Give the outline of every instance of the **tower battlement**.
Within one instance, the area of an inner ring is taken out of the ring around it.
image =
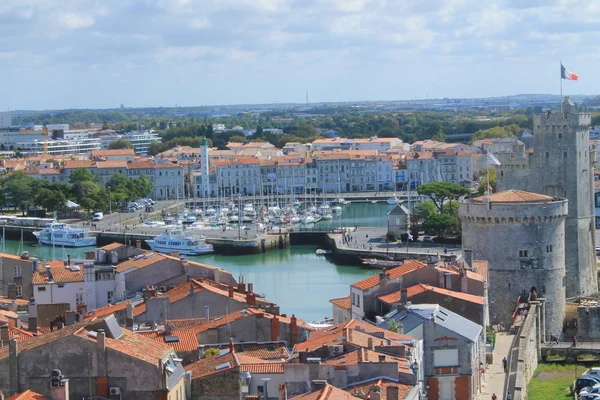
[[[588,129],[591,125],[591,113],[567,113],[553,112],[551,113],[534,114],[533,119],[534,131],[544,132],[545,131],[558,131],[562,130],[566,131],[576,127],[580,129]]]

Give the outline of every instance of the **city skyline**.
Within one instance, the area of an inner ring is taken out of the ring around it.
[[[508,1],[480,2],[461,0],[420,3],[359,0],[351,1],[192,1],[188,0],[149,2],[144,1],[80,3],[31,0],[0,6],[0,75],[5,76],[0,110],[20,109],[115,108],[122,104],[129,107],[222,105],[237,104],[304,103],[307,86],[310,102],[364,101],[437,98],[481,98],[523,93],[559,94],[560,62],[580,76],[580,82],[564,82],[564,95],[600,93],[600,87],[594,67],[599,56],[594,41],[599,29],[595,22],[600,14],[600,5],[591,1]]]

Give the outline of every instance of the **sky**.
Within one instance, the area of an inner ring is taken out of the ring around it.
[[[93,108],[208,105],[289,102],[304,102],[307,87],[310,102],[486,97],[526,93],[560,93],[559,65],[561,58],[567,69],[581,76],[579,82],[564,81],[564,94],[600,94],[599,63],[600,53],[600,0],[167,0],[1,0],[0,5],[0,110]]]

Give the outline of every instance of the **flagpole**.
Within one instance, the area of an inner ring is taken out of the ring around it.
[[[563,93],[562,80],[563,82],[562,73],[563,66],[562,64],[562,60],[560,60],[560,66],[561,70],[560,77],[560,100],[559,98],[560,109],[561,115],[562,113]]]

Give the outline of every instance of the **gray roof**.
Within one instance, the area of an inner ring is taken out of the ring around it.
[[[414,305],[407,305],[404,311],[393,310],[385,316],[385,321],[377,325],[383,327],[389,327],[389,320],[394,319],[401,323],[404,328],[404,332],[410,332],[425,321],[435,318],[435,323],[473,342],[477,341],[478,338],[481,333],[483,328],[479,325],[437,304],[418,304]]]
[[[387,214],[390,215],[409,215],[410,213],[408,209],[404,206],[400,204],[398,204]]]

